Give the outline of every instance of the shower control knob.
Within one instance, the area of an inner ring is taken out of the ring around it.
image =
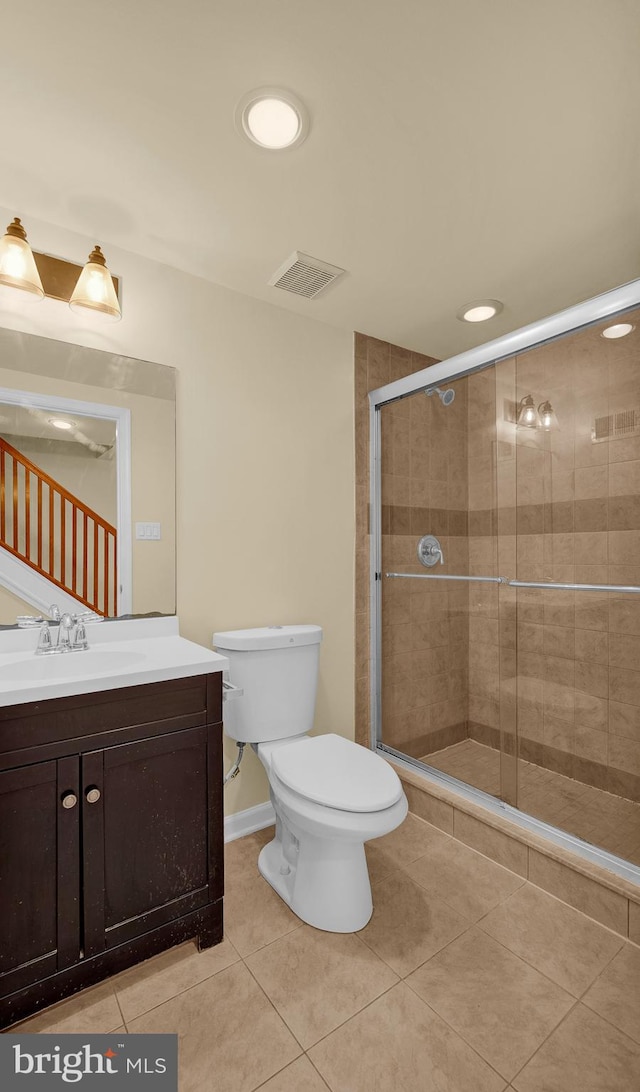
[[[439,561],[442,565],[444,562],[443,552],[439,541],[434,535],[425,535],[418,541],[417,554],[419,559],[422,564],[427,567],[432,567]]]

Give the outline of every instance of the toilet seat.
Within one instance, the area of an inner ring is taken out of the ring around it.
[[[328,808],[357,813],[377,812],[393,806],[403,795],[401,783],[396,773],[380,756],[336,734],[328,734],[315,737],[299,737],[290,744],[283,744],[274,751],[271,758],[272,770],[281,783],[300,796]]]

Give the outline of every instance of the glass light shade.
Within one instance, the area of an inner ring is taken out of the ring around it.
[[[517,425],[530,428],[536,428],[538,424],[538,416],[532,396],[529,395],[520,400],[517,421]]]
[[[25,291],[40,299],[44,297],[44,290],[31,248],[19,219],[15,218],[13,222],[8,226],[6,234],[0,241],[0,284]]]
[[[99,246],[95,246],[79,277],[69,303],[70,308],[77,313],[81,313],[85,310],[89,310],[115,321],[121,319],[121,312],[113,281]]]

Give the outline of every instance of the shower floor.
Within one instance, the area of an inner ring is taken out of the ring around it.
[[[520,810],[640,866],[640,805],[520,759],[518,770],[518,804]],[[494,796],[500,796],[500,753],[493,748],[469,739],[422,757],[421,761]]]

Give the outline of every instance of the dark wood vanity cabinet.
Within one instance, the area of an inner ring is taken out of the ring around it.
[[[221,672],[213,674],[3,708],[0,712],[0,1028],[5,1026],[184,939],[196,937],[202,949],[222,940],[223,853]]]

